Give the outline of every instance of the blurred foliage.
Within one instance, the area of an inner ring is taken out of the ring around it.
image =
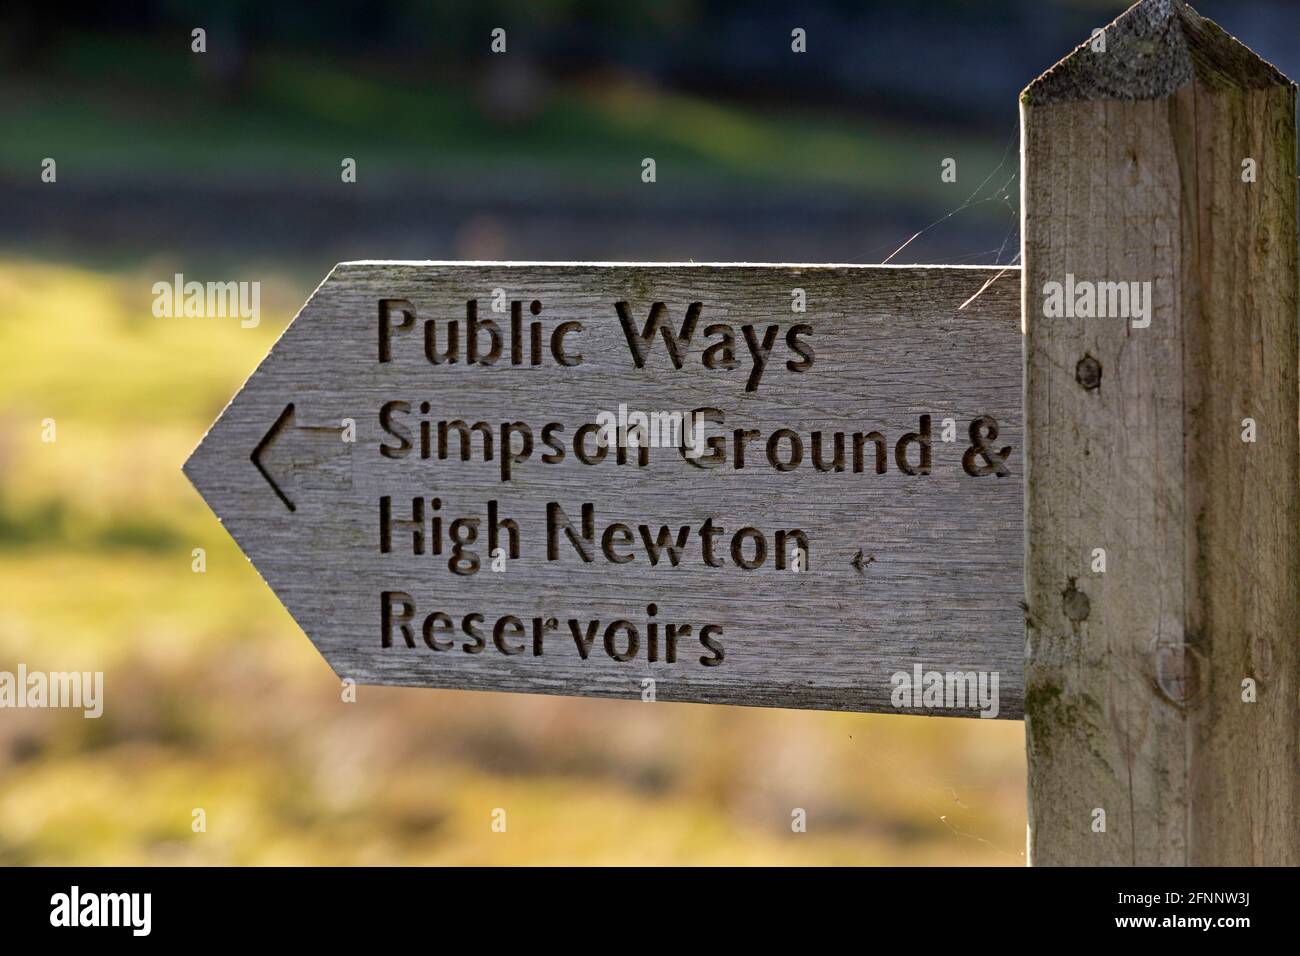
[[[338,681],[182,477],[179,465],[309,292],[311,281],[261,266],[263,321],[255,330],[221,319],[159,319],[150,315],[151,283],[176,271],[202,272],[203,263],[157,259],[117,268],[11,259],[0,267],[0,619],[0,669],[105,671],[105,713],[99,720],[53,710],[0,710],[0,863],[370,864],[393,863],[1020,864],[1025,820],[1022,727],[1014,722],[833,714],[363,687],[356,703],[342,703]],[[206,548],[207,572],[191,572],[191,548]],[[791,811],[807,810],[808,833],[791,833]],[[491,832],[492,810],[507,809],[507,833]],[[45,418],[56,419],[57,442],[39,440]],[[195,808],[206,812],[206,833],[190,829]]]
[[[535,184],[525,191],[537,198],[639,187],[640,159],[649,155],[676,185],[832,190],[851,200],[869,197],[945,209],[954,203],[954,187],[938,177],[938,158],[953,155],[962,162],[963,182],[976,183],[1005,160],[1007,143],[861,115],[852,118],[809,110],[772,110],[663,90],[628,74],[549,83],[539,75],[492,75],[466,90],[465,84],[392,63],[348,65],[337,60],[285,53],[253,59],[242,73],[237,94],[215,84],[202,59],[179,49],[160,51],[141,38],[72,38],[63,44],[39,83],[11,82],[0,96],[0,171],[16,178],[29,176],[45,156],[60,157],[63,177],[137,177],[161,184],[171,179],[280,178],[291,188],[337,185],[340,156],[357,158],[361,182],[490,183],[493,178]],[[976,214],[1001,215],[997,209],[977,209]]]

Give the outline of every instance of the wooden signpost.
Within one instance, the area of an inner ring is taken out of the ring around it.
[[[864,711],[1026,718],[1033,863],[1300,863],[1300,444],[1295,87],[1246,48],[1175,0],[1144,0],[1038,80],[1023,94],[1023,270],[929,267],[354,262],[337,265],[186,464],[187,474],[338,674],[361,682]]]
[[[1107,30],[1104,54],[1086,44],[1030,86],[1022,97],[1022,190],[1027,432],[1027,721],[1032,859],[1053,862],[1163,864],[1300,864],[1300,410],[1297,403],[1297,198],[1295,86],[1244,46],[1178,2],[1141,3]],[[1044,286],[1067,278],[1148,282],[1147,318],[1044,316]],[[1106,811],[1105,836],[1079,824],[1100,807]],[[1090,569],[1097,548],[1106,550],[1105,574]]]
[[[338,674],[363,682],[834,709],[962,712],[1019,718],[1022,700],[1021,379],[1017,272],[993,269],[789,266],[346,263],[337,266],[186,466],[197,486]],[[963,675],[962,701],[895,692],[916,666]]]

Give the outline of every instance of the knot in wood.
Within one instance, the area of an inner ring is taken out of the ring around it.
[[[1075,623],[1080,623],[1086,620],[1090,613],[1090,600],[1085,593],[1077,589],[1074,578],[1070,578],[1067,588],[1062,591],[1063,603],[1063,610],[1068,619]]]
[[[1102,366],[1092,355],[1086,355],[1076,364],[1076,381],[1087,390],[1095,390],[1100,386],[1102,375]]]

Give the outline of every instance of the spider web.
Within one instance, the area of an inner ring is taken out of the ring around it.
[[[1004,208],[1009,219],[1007,230],[999,246],[957,257],[951,264],[984,264],[1013,266],[1019,263],[1020,252],[1018,239],[1019,231],[1019,127],[1017,123],[1007,141],[1001,158],[997,165],[961,204],[916,232],[891,251],[879,264],[887,264],[918,239],[929,234],[967,210],[994,203]],[[873,258],[888,246],[879,246],[869,251],[869,258]],[[1015,254],[1007,259],[1012,247]],[[993,257],[991,262],[984,262],[989,256]]]

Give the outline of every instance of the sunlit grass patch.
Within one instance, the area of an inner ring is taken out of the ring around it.
[[[22,784],[0,781],[0,861],[7,863],[300,865],[305,864],[433,864],[456,865],[600,864],[697,865],[925,864],[952,861],[950,850],[937,841],[901,846],[887,834],[829,831],[792,835],[779,819],[762,826],[679,796],[649,799],[606,784],[542,778],[501,778],[453,765],[405,768],[379,779],[348,781],[322,767],[253,758],[196,760],[136,747],[25,767]],[[979,849],[964,861],[992,864],[1009,862]]]
[[[171,282],[178,264],[162,260],[124,272],[108,272],[20,260],[0,261],[0,300],[7,304],[0,326],[0,423],[12,442],[38,436],[40,422],[47,418],[104,429],[180,422],[203,423],[223,406],[233,389],[249,374],[310,291],[269,269],[245,270],[242,277],[262,282],[263,319],[256,328],[242,328],[237,318],[158,318],[152,314],[154,282]]]

